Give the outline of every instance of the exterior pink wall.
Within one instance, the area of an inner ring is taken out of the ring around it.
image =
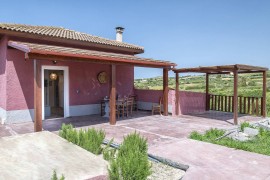
[[[180,91],[179,97],[180,107],[180,114],[188,114],[200,112],[204,112],[205,110],[205,93],[192,92],[184,91]],[[159,97],[163,96],[163,91],[161,90],[143,90],[135,89],[134,91],[135,93],[138,97],[138,101],[149,102],[158,103],[159,101]],[[172,115],[175,115],[175,90],[170,90],[168,96],[168,100],[169,106],[172,106]]]
[[[134,92],[137,96],[138,97],[138,101],[151,102],[155,103],[159,103],[159,98],[163,96],[163,90],[147,90],[139,89],[135,89]],[[169,90],[168,103],[171,104],[173,103],[174,99],[174,90]]]
[[[116,66],[116,86],[117,94],[123,97],[123,96],[127,96],[133,94],[134,94],[134,67],[132,66],[125,66],[120,65]]]
[[[4,109],[6,109],[6,59],[7,43],[7,39],[4,35],[0,40],[0,107]]]
[[[137,95],[138,101],[148,102],[159,103],[159,98],[164,95],[162,90],[147,90],[139,89],[135,89],[134,92]]]
[[[204,112],[206,108],[206,97],[205,93],[194,92],[180,91],[179,97],[180,107],[180,114],[189,114],[193,113]],[[173,108],[174,110],[176,109],[174,108]]]
[[[69,83],[70,105],[77,105],[96,104],[100,102],[100,100],[106,96],[109,96],[110,90],[110,77],[111,70],[110,65],[82,62],[59,62],[55,66],[69,66]],[[7,65],[7,87],[8,91],[7,96],[7,110],[11,110],[34,109],[34,101],[33,96],[34,92],[33,77],[33,60],[24,61],[24,53],[14,49],[8,49],[7,58],[8,58]],[[134,70],[134,66],[122,66],[120,65],[116,67],[117,73],[116,80],[117,78],[117,93],[121,95],[126,95],[133,94]],[[108,76],[108,83],[104,84],[100,84],[97,79],[97,74],[102,71],[107,72]],[[48,65],[52,66],[54,64],[50,61],[42,61],[42,65]],[[76,91],[79,90],[79,93]]]
[[[6,96],[7,100],[7,109],[5,110],[16,110],[29,109],[33,109],[34,105],[33,95],[34,93],[33,86],[34,88],[33,81],[33,74],[34,76],[33,67],[33,61],[25,61],[24,58],[24,53],[14,49],[8,49],[7,52],[7,79],[6,77],[7,83],[7,92]]]

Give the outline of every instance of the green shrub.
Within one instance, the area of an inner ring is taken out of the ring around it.
[[[92,129],[88,129],[84,134],[84,139],[83,137],[84,144],[81,146],[85,149],[95,154],[100,154],[102,152],[101,143],[102,145],[104,138],[105,140],[105,132],[102,130],[97,130],[93,128]]]
[[[103,152],[103,158],[108,161],[112,160],[114,157],[115,159],[116,149],[112,148],[113,149],[103,149],[102,154]]]
[[[57,174],[55,169],[53,172],[53,174],[51,180],[58,180]],[[65,178],[63,174],[62,175],[59,180],[65,180]]]
[[[109,177],[110,180],[119,180],[121,176],[120,174],[119,165],[120,164],[118,164],[116,159],[112,159],[110,162]]]
[[[73,128],[74,127],[70,124],[66,125],[67,124],[63,123],[59,132],[59,134],[62,138],[67,139],[67,135],[68,131],[72,130]]]
[[[78,137],[77,132],[74,128],[73,130],[73,126],[71,124],[67,125],[66,124],[62,124],[62,126],[59,132],[59,135],[63,138],[75,144],[77,144],[78,140]]]
[[[117,158],[110,161],[109,176],[111,180],[122,179],[129,180],[133,180],[138,179],[143,180],[147,178],[151,173],[150,168],[151,168],[148,160],[147,148],[148,149],[147,143],[146,139],[145,139],[135,132],[125,137],[123,142],[120,147],[117,156],[115,157]]]
[[[69,141],[95,154],[100,154],[102,151],[101,143],[102,145],[104,138],[105,140],[105,132],[102,130],[97,130],[93,128],[86,130],[82,130],[78,131],[75,129],[74,129],[72,125],[69,125],[63,124],[59,132],[59,135]]]
[[[116,150],[115,148],[111,148],[110,145],[112,144],[113,140],[112,138],[111,140],[106,146],[103,150],[102,152],[103,154],[103,158],[108,161],[110,161],[114,159],[115,158]]]
[[[58,180],[57,173],[56,175],[56,170],[54,170],[53,173],[51,180]]]

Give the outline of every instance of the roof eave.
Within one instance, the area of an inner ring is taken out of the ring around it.
[[[100,43],[96,43],[92,42],[82,41],[70,39],[58,37],[49,36],[34,34],[23,32],[14,31],[10,30],[0,29],[0,34],[4,34],[8,36],[13,36],[22,38],[26,38],[38,40],[44,40],[61,43],[65,43],[73,45],[78,45],[88,47],[105,49],[113,51],[120,51],[125,52],[131,54],[139,54],[144,53],[144,49],[139,49],[124,47],[117,46],[104,44]]]
[[[29,59],[49,60],[69,61],[73,61],[74,60],[78,62],[78,61],[89,62],[99,63],[106,64],[113,64],[126,65],[130,65],[142,67],[162,68],[167,68],[171,69],[177,65],[173,63],[155,62],[147,62],[132,60],[125,59],[123,58],[103,57],[99,56],[81,55],[61,53],[47,52],[43,52],[35,50],[31,50],[28,54],[27,52],[25,56]]]

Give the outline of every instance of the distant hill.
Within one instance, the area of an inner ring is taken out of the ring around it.
[[[250,74],[239,74],[239,95],[246,96],[254,96],[258,97],[262,96],[262,73],[255,74],[254,72]],[[224,75],[210,75],[210,79],[209,84],[210,93],[222,95],[233,95],[233,76],[229,74]],[[205,92],[205,75],[191,75],[187,76],[183,76],[179,78],[179,88],[182,90],[200,92]],[[134,83],[136,89],[151,89],[158,90],[162,89],[163,85],[163,81],[162,77],[157,77],[153,78],[136,79]],[[169,81],[169,88],[175,88],[175,78],[170,76]],[[268,72],[267,75],[268,78],[267,83],[267,87],[270,88],[270,72]]]

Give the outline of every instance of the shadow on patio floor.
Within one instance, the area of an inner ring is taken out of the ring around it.
[[[43,123],[43,128],[44,130],[53,131],[58,131],[63,123],[68,124],[72,124],[73,126],[77,128],[81,127],[90,126],[101,124],[109,124],[109,118],[106,118],[99,115],[90,115],[86,116],[81,116],[75,117],[61,118],[44,120]],[[148,111],[137,111],[139,112],[134,112],[132,116],[121,118],[123,117],[117,118],[117,122],[120,122],[125,121],[125,122],[138,118],[144,117],[151,116],[151,113]]]

